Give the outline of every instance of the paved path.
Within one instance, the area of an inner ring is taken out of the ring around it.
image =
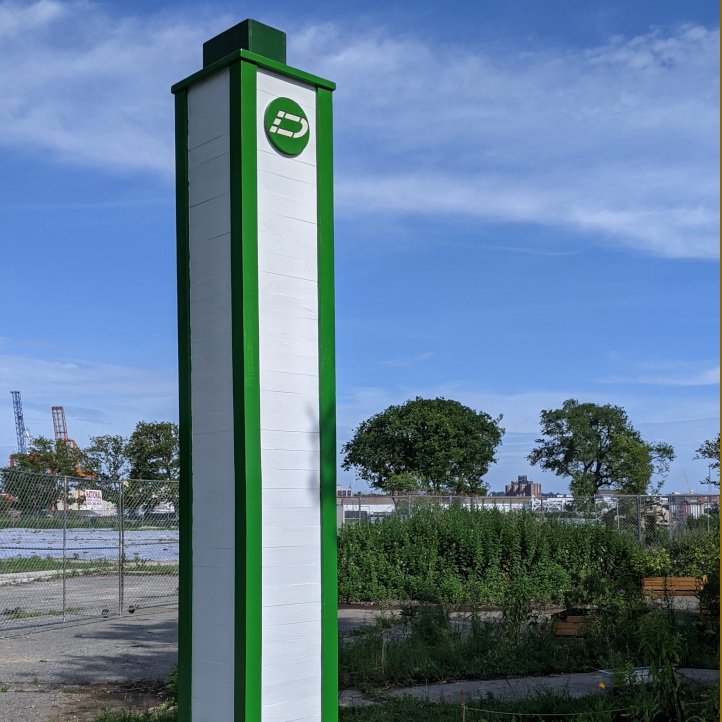
[[[146,689],[135,690],[119,687],[139,680],[164,679],[177,658],[177,612],[174,606],[141,609],[132,616],[116,617],[71,625],[46,627],[0,639],[0,722],[62,722],[91,719],[103,705],[98,700],[106,700],[112,706],[122,705],[124,697],[150,707],[154,698]],[[515,679],[468,681],[389,690],[390,695],[409,694],[434,700],[458,701],[462,692],[466,701],[490,693],[505,699],[524,696],[541,686],[568,690],[573,697],[597,692],[600,680],[609,686],[610,678],[598,673]],[[342,609],[339,613],[339,628],[343,634],[373,621],[380,612],[367,609]],[[359,691],[345,690],[340,695],[340,705],[370,704]],[[719,672],[712,670],[680,670],[688,676],[708,681],[719,680]]]
[[[390,689],[385,691],[384,695],[393,697],[410,696],[435,702],[443,701],[460,703],[464,700],[468,702],[491,694],[498,699],[511,700],[524,698],[544,689],[567,693],[574,698],[599,693],[601,682],[609,689],[612,685],[611,675],[598,672],[553,675],[549,676],[467,681]],[[719,670],[713,670],[684,668],[677,671],[685,678],[706,683],[719,682]],[[339,697],[339,705],[345,707],[358,705],[365,706],[374,703],[357,690],[341,690]]]

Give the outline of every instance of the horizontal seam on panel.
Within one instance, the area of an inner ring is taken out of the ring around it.
[[[189,207],[192,211],[192,209],[223,197],[230,197],[230,192],[224,192],[224,193],[212,197],[203,201],[198,202],[193,204],[190,204]]]
[[[282,178],[290,181],[303,184],[312,187],[316,187],[317,182],[313,181],[308,181],[292,177],[271,171],[260,168],[258,170],[259,175],[264,174],[272,175],[278,178]]]
[[[205,237],[204,236],[203,240],[214,240],[218,238],[221,238],[225,236],[231,236],[230,231],[225,231],[222,233],[211,236]],[[191,265],[198,265],[198,260],[194,261],[191,257]],[[207,257],[208,256],[204,257],[204,262],[208,261]]]
[[[276,272],[275,271],[261,270],[261,275],[266,275],[275,276],[297,280],[305,281],[311,283],[317,283],[317,278],[307,278],[302,276],[298,276]]]
[[[286,161],[300,164],[308,167],[315,168],[317,167],[315,163],[310,162],[306,162],[297,157],[295,158],[284,158]],[[267,155],[277,157],[278,154],[274,151],[259,147],[258,146],[257,150],[259,153],[263,153]]]
[[[192,151],[193,151],[203,147],[221,138],[230,137],[230,133],[223,133],[223,134],[216,136],[195,146],[188,147],[188,152],[189,156]],[[190,129],[189,134],[190,136]]]
[[[191,171],[196,170],[207,164],[224,157],[230,157],[230,151],[225,151],[215,156],[205,159],[192,165],[189,164],[189,176]],[[191,177],[188,182],[192,181]],[[229,173],[230,176],[230,170]]]

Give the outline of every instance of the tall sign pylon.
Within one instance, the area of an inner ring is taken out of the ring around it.
[[[183,722],[262,722],[303,719],[337,721],[337,652],[335,382],[333,258],[332,83],[285,64],[285,33],[248,19],[204,44],[203,69],[175,85],[177,200],[181,469],[181,556],[179,639],[179,719]]]

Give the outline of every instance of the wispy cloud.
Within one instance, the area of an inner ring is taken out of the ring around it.
[[[667,363],[646,364],[640,365],[640,369],[636,374],[624,375],[615,375],[599,379],[597,383],[612,384],[631,384],[686,387],[697,386],[712,386],[720,384],[720,369],[719,364],[712,366],[686,362],[665,362]]]
[[[406,368],[420,362],[426,361],[433,357],[434,353],[432,352],[424,352],[418,354],[393,358],[383,361],[382,365],[390,367],[402,368]]]
[[[321,58],[322,70],[339,81],[337,121],[352,137],[341,149],[354,155],[354,174],[339,174],[339,201],[345,213],[365,213],[370,209],[392,213],[459,216],[493,221],[539,223],[591,235],[598,242],[626,245],[641,251],[671,257],[718,258],[718,30],[687,25],[667,33],[657,29],[635,39],[615,38],[602,47],[518,53],[511,49],[432,46],[409,37],[400,40],[382,32],[360,36],[337,27],[308,30],[297,43],[302,53]],[[382,155],[367,152],[374,146]]]
[[[434,44],[381,27],[366,32],[346,25],[288,26],[291,62],[337,80],[336,135],[338,152],[337,195],[340,213],[350,216],[382,213],[545,225],[579,234],[579,244],[607,243],[669,258],[718,258],[718,82],[719,28],[688,26],[650,32],[635,38],[616,37],[599,47],[524,51],[509,48]],[[109,170],[148,172],[173,179],[171,83],[198,69],[201,43],[234,21],[208,6],[168,10],[137,16],[83,1],[0,2],[0,35],[3,39],[3,64],[0,73],[0,143],[26,152],[43,151],[64,162],[87,164]]]
[[[222,28],[223,18],[209,19],[207,12],[196,13],[194,17],[162,12],[142,17],[110,15],[103,7],[92,3],[49,0],[28,3],[12,0],[0,3],[0,36],[3,40],[3,63],[0,72],[0,91],[4,100],[0,107],[0,143],[29,151],[44,151],[60,161],[99,167],[112,171],[149,171],[171,177],[173,166],[173,109],[170,84],[197,69],[201,43]]]
[[[138,420],[175,420],[177,416],[177,388],[176,375],[173,370],[157,370],[72,359],[53,361],[11,353],[4,353],[0,348],[0,387],[3,391],[0,401],[0,440],[15,439],[11,398],[8,390],[20,389],[22,393],[25,421],[34,435],[52,436],[52,427],[50,409],[51,405],[61,405],[65,408],[70,434],[83,445],[89,436],[110,433],[130,433]]]

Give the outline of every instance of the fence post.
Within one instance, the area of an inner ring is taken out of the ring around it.
[[[619,502],[618,498],[616,500],[615,498],[616,513],[616,517],[618,533],[620,530],[620,523],[619,506]]]
[[[119,490],[118,509],[119,517],[118,570],[118,613],[121,617],[124,603],[124,509],[124,487],[123,482],[119,480]]]
[[[642,527],[641,500],[642,498],[638,495],[636,496],[637,504],[637,519],[638,541],[641,546],[643,542]]]
[[[63,515],[62,554],[62,614],[63,622],[66,622],[66,588],[67,570],[66,565],[67,553],[67,516],[68,494],[68,481],[67,476],[63,476]]]

